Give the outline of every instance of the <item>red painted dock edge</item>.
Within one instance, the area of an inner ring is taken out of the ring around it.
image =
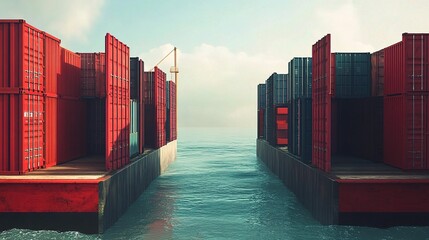
[[[91,212],[98,213],[99,193],[99,185],[100,180],[0,180],[0,212],[35,212],[39,213],[46,212]],[[28,197],[30,193],[32,197]]]
[[[364,180],[340,179],[336,181],[339,183],[339,212],[342,213],[346,212],[351,213],[429,213],[429,179],[370,179]]]

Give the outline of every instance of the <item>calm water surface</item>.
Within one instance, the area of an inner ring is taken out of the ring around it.
[[[0,239],[429,239],[429,227],[400,227],[384,229],[344,226],[323,226],[313,219],[310,214],[284,186],[255,156],[255,134],[253,129],[183,128],[180,132],[178,158],[163,175],[153,182],[147,190],[104,235],[86,235],[75,232],[60,233],[51,231],[35,231],[16,229],[0,233]]]

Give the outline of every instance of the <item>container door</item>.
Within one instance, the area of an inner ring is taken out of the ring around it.
[[[312,156],[312,162],[314,166],[327,172],[329,172],[331,168],[331,98],[334,94],[334,87],[335,85],[334,80],[331,75],[331,66],[330,33],[313,45],[312,50],[312,66],[313,70],[312,91],[313,103],[312,101],[313,121],[313,130],[312,145],[313,149]]]
[[[130,111],[130,102],[129,59],[129,48],[124,44],[110,34],[106,34],[105,42],[106,78],[106,165],[106,170],[112,170],[119,169],[129,162]]]

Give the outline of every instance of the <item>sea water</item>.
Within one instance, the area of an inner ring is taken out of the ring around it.
[[[87,235],[75,232],[35,231],[20,229],[14,229],[0,233],[0,239],[171,239],[341,239],[429,239],[429,227],[397,227],[384,229],[348,226],[324,226],[318,223],[276,176],[272,174],[256,156],[255,130],[251,129],[217,128],[180,128],[179,132],[178,151],[177,159],[164,174],[157,178],[141,196],[113,226],[101,235]]]

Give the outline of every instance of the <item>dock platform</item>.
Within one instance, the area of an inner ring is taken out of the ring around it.
[[[110,172],[105,171],[104,159],[93,157],[83,158],[46,169],[42,169],[23,175],[0,176],[0,231],[13,228],[21,228],[39,230],[77,231],[85,233],[102,233],[117,221],[126,210],[141,194],[153,180],[166,170],[169,164],[175,160],[177,151],[177,141],[173,141],[159,149],[148,151],[132,159],[130,164],[121,169]]]
[[[422,226],[429,226],[429,171],[405,171],[380,163],[351,158],[347,159],[339,155],[340,161],[333,160],[332,171],[327,173],[302,162],[286,150],[274,147],[264,140],[257,139],[257,155],[274,174],[278,176],[289,189],[294,192],[298,199],[311,213],[315,219],[326,225],[352,225],[378,227],[403,226],[407,225]]]

